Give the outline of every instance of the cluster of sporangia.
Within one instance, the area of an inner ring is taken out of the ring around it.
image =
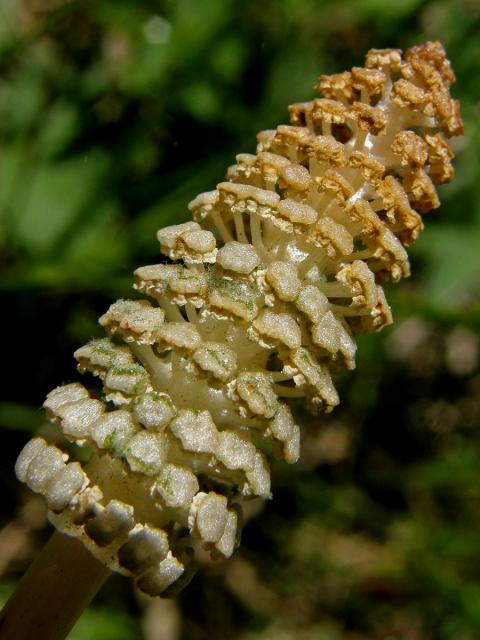
[[[157,233],[162,252],[170,260],[137,269],[135,288],[153,300],[119,300],[99,319],[110,338],[91,341],[75,353],[80,371],[93,373],[104,384],[101,397],[92,397],[80,383],[66,384],[50,392],[44,405],[51,419],[59,424],[67,441],[91,448],[89,463],[68,462],[68,455],[38,437],[27,443],[15,467],[18,477],[47,500],[51,522],[60,530],[80,538],[93,554],[115,571],[134,576],[140,589],[153,595],[169,593],[187,578],[199,545],[216,557],[229,557],[238,543],[242,498],[250,496],[270,497],[270,474],[266,457],[252,440],[266,440],[277,454],[291,464],[299,457],[300,433],[288,403],[301,397],[311,409],[330,411],[339,401],[330,373],[340,367],[354,368],[356,346],[352,333],[378,330],[392,321],[380,282],[410,275],[406,246],[414,242],[423,226],[420,213],[440,206],[434,186],[452,179],[452,151],[443,138],[462,133],[458,104],[448,94],[454,75],[440,43],[428,43],[401,54],[400,50],[370,50],[365,65],[349,72],[319,77],[318,88],[324,97],[289,107],[291,124],[259,133],[256,155],[240,154],[216,190],[198,195],[189,205],[195,221],[164,228]]]

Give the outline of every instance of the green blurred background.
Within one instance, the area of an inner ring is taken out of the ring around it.
[[[480,637],[480,435],[479,304],[480,276],[480,0],[338,0],[334,3],[321,0],[91,0],[0,0],[0,279],[3,330],[0,469],[2,484],[0,547],[1,599],[5,598],[49,534],[42,503],[17,483],[13,473],[14,457],[33,432],[53,435],[40,410],[45,394],[57,384],[78,379],[71,352],[90,337],[101,335],[95,320],[115,298],[130,295],[133,267],[157,261],[156,229],[188,218],[187,201],[221,181],[236,152],[253,152],[256,132],[286,121],[286,104],[311,98],[316,76],[359,66],[368,47],[407,47],[430,38],[442,40],[459,78],[453,94],[461,101],[468,135],[454,143],[459,155],[455,182],[440,189],[442,208],[428,215],[426,230],[412,252],[413,278],[387,292],[397,322],[379,335],[361,337],[356,371],[337,376],[343,403],[329,418],[305,418],[302,461],[293,468],[274,463],[274,501],[251,505],[240,551],[223,565],[207,564],[176,602],[140,598],[127,579],[113,576],[71,633],[72,640],[187,640],[220,639],[259,640],[474,640]]]

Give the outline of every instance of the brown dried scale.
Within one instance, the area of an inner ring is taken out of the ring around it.
[[[254,496],[271,496],[268,460],[255,443],[262,437],[275,455],[292,464],[299,458],[300,429],[295,419],[295,405],[303,403],[313,411],[330,411],[340,402],[331,375],[338,367],[355,367],[356,333],[379,330],[393,320],[380,283],[410,275],[406,250],[423,228],[421,214],[440,205],[434,185],[451,180],[453,152],[444,138],[463,132],[457,105],[448,92],[455,77],[439,43],[427,43],[404,53],[396,49],[370,50],[364,66],[317,80],[321,97],[289,107],[290,123],[259,133],[256,153],[240,153],[217,188],[199,195],[189,205],[194,220],[161,229],[157,235],[163,257],[158,263],[137,268],[134,288],[146,299],[118,300],[99,319],[109,337],[92,341],[75,352],[79,370],[98,377],[103,391],[92,394],[79,383],[66,384],[50,392],[44,404],[50,419],[58,424],[66,441],[91,448],[89,463],[82,464],[39,437],[30,441],[19,456],[16,471],[19,479],[45,497],[54,526],[81,539],[91,552],[112,569],[134,577],[140,589],[152,595],[169,594],[189,581],[200,546],[214,558],[231,556],[239,540],[242,501]]]

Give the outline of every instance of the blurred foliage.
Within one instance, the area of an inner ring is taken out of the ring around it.
[[[442,209],[429,215],[425,232],[412,252],[413,278],[389,293],[397,324],[379,335],[361,338],[357,372],[339,375],[343,404],[332,416],[315,420],[306,416],[302,462],[294,468],[274,464],[274,501],[250,508],[264,513],[248,520],[240,552],[227,564],[206,566],[174,605],[141,600],[126,579],[113,577],[71,633],[72,640],[188,639],[291,640],[473,640],[480,637],[480,377],[479,365],[480,285],[480,2],[476,0],[255,0],[137,0],[2,0],[0,7],[0,273],[4,343],[0,416],[3,493],[0,568],[5,582],[2,598],[46,538],[46,523],[11,471],[16,455],[32,430],[48,431],[39,408],[46,393],[59,383],[76,379],[71,353],[79,344],[100,333],[95,320],[115,297],[129,295],[132,268],[157,260],[156,228],[188,218],[187,201],[218,183],[237,152],[254,150],[254,133],[286,120],[286,104],[311,98],[316,76],[360,64],[368,47],[406,47],[427,39],[441,39],[459,77],[454,93],[461,100],[468,135],[455,143],[459,153],[456,182],[441,189]]]

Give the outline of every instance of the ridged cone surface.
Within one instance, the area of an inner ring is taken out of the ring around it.
[[[77,382],[54,389],[44,403],[50,418],[59,424],[67,440],[91,448],[91,459],[83,466],[40,438],[30,441],[19,456],[16,469],[19,479],[46,498],[52,523],[60,530],[79,537],[92,553],[114,570],[134,576],[140,588],[151,595],[172,594],[190,578],[199,545],[216,557],[230,557],[239,539],[242,501],[250,496],[270,497],[270,476],[267,458],[252,441],[261,439],[289,464],[299,457],[300,431],[289,405],[300,399],[313,411],[330,411],[339,401],[331,375],[336,368],[355,366],[355,332],[376,331],[392,321],[381,283],[410,275],[407,248],[423,229],[421,214],[440,205],[434,185],[452,179],[452,152],[445,139],[463,132],[457,101],[450,99],[449,88],[455,77],[440,43],[426,43],[402,54],[399,50],[371,50],[363,67],[318,79],[319,99],[289,106],[291,124],[258,134],[257,154],[239,154],[216,190],[198,195],[189,205],[194,221],[161,229],[157,235],[166,262],[137,268],[135,288],[151,300],[117,300],[99,320],[109,337],[91,342],[74,353],[80,370],[100,377],[104,392],[98,399]]]

